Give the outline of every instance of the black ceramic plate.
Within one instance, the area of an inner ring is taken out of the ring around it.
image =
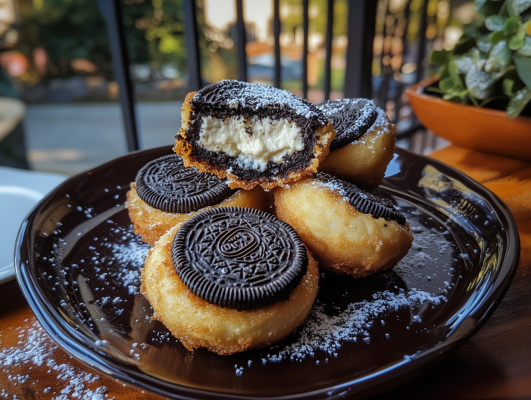
[[[172,151],[169,147],[132,153],[69,179],[36,206],[21,226],[16,249],[16,270],[19,283],[33,311],[50,336],[72,355],[106,375],[171,398],[257,398],[308,399],[371,393],[383,390],[402,380],[470,337],[488,318],[508,288],[519,258],[519,238],[515,223],[506,206],[492,193],[465,175],[436,161],[397,148],[379,193],[394,200],[406,216],[415,235],[412,249],[393,271],[358,280],[322,273],[318,300],[306,324],[293,335],[274,346],[233,356],[220,356],[202,349],[189,353],[161,324],[152,322],[150,306],[139,292],[139,273],[147,247],[133,234],[124,204],[126,192],[138,169],[147,162]]]

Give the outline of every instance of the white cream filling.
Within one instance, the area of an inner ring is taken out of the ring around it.
[[[203,117],[198,144],[208,151],[219,153],[225,153],[232,157],[237,157],[237,161],[240,167],[247,169],[254,169],[262,172],[266,170],[269,161],[279,164],[283,162],[283,157],[304,149],[300,129],[295,123],[267,118],[260,119],[256,117],[246,121],[243,117],[232,117],[221,119],[210,117]]]

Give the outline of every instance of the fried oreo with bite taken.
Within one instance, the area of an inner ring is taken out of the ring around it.
[[[266,189],[288,184],[317,171],[318,165],[328,153],[328,148],[335,135],[333,127],[326,117],[313,104],[286,91],[261,84],[243,82],[232,80],[224,80],[188,94],[182,108],[182,126],[178,134],[174,149],[177,154],[182,156],[185,164],[216,175],[221,179],[227,178],[232,188],[250,189],[258,185]]]
[[[360,98],[329,101],[316,105],[332,123],[336,132],[336,136],[330,147],[330,153],[320,166],[319,171],[327,173],[348,181],[367,191],[374,191],[379,185],[384,176],[386,168],[393,156],[395,137],[395,127],[390,121],[383,110],[377,107],[372,100]]]
[[[161,322],[190,350],[203,347],[222,355],[228,355],[254,348],[261,348],[279,340],[288,335],[304,322],[316,298],[319,274],[316,262],[293,228],[270,214],[261,211],[231,207],[208,210],[195,216],[180,226],[174,227],[161,238],[146,259],[142,273],[142,292],[154,309],[154,317]]]
[[[151,161],[141,168],[127,195],[127,200],[126,204],[135,234],[141,235],[143,241],[153,246],[160,237],[172,227],[189,219],[199,212],[216,207],[238,206],[266,210],[269,206],[269,199],[260,187],[249,191],[239,191],[230,189],[225,182],[211,174],[201,173],[193,168],[186,168],[180,157],[174,154],[170,154]]]
[[[391,268],[406,255],[411,246],[413,238],[405,218],[389,201],[366,192],[347,182],[323,173],[319,173],[313,178],[305,178],[287,188],[278,188],[274,190],[275,214],[282,220],[293,226],[323,268],[332,272],[360,277]]]

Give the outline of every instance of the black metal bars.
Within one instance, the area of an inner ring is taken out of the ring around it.
[[[302,92],[305,99],[308,97],[308,56],[309,48],[308,44],[309,30],[309,0],[303,0],[303,41],[302,64]]]
[[[426,32],[428,23],[427,18],[427,11],[429,0],[424,0],[421,9],[420,13],[419,36],[419,40],[417,52],[416,62],[415,81],[417,82],[421,80],[423,76],[424,68],[424,61],[426,53]]]
[[[97,0],[98,6],[106,22],[112,56],[113,67],[116,80],[119,86],[119,99],[121,106],[124,123],[128,152],[139,150],[139,144],[136,115],[135,111],[134,90],[129,67],[130,65],[127,48],[120,0]]]
[[[330,99],[331,83],[331,64],[332,52],[333,34],[334,12],[334,0],[327,0],[327,20],[325,42],[326,53],[325,56],[325,70],[323,88],[325,101]]]
[[[273,12],[273,17],[274,21],[273,26],[275,42],[274,43],[274,54],[275,58],[274,71],[274,86],[280,89],[281,85],[281,60],[280,37],[281,29],[279,0],[273,0],[274,9]]]
[[[359,97],[372,98],[372,62],[373,46],[376,17],[377,1],[373,0],[350,0],[349,4],[348,19],[348,42],[346,56],[346,68],[344,88],[344,93],[345,97]]]
[[[236,0],[237,18],[237,42],[238,64],[238,79],[241,81],[248,81],[247,69],[246,40],[246,32],[243,11],[243,0]]]
[[[183,0],[183,5],[185,17],[185,37],[187,54],[188,72],[189,75],[188,80],[188,87],[189,91],[196,91],[202,88],[201,68],[201,64],[199,48],[199,43],[197,29],[197,17],[195,0]]]
[[[344,88],[344,97],[363,97],[372,98],[372,50],[375,35],[377,0],[350,0],[347,21],[348,30],[347,35],[348,39]],[[134,102],[134,95],[122,17],[121,0],[96,0],[107,24],[115,74],[120,89],[119,96],[125,127],[128,151],[139,150],[139,143]],[[189,91],[195,91],[203,87],[196,4],[195,0],[183,0],[183,8],[185,16],[185,40],[187,52]],[[327,23],[326,27],[324,77],[323,91],[325,100],[330,98],[332,74],[332,53],[334,14],[334,0],[327,0]],[[243,6],[243,0],[236,0],[237,22],[237,38],[238,76],[240,80],[248,80],[246,45],[246,31]],[[281,39],[280,0],[271,0],[273,4],[274,64],[273,84],[279,88],[282,82],[281,69]],[[309,25],[309,0],[301,0],[303,13],[302,86],[302,95],[307,98],[309,87],[308,83]],[[426,53],[427,6],[429,0],[423,0],[420,12],[418,47],[416,56],[417,66],[415,77],[417,81],[421,79],[424,70],[423,64]],[[400,105],[400,93],[404,86],[399,82],[394,98],[396,105]],[[406,22],[409,18],[409,0],[406,7]],[[407,47],[407,41],[403,39],[403,47]]]

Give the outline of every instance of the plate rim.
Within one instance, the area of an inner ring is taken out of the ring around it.
[[[394,148],[394,155],[417,158],[435,166],[440,170],[450,171],[456,178],[480,192],[500,213],[505,219],[503,232],[509,245],[497,276],[493,282],[491,291],[474,302],[474,309],[468,312],[466,317],[474,317],[475,324],[465,332],[461,332],[456,339],[445,340],[402,361],[391,364],[371,373],[340,384],[306,392],[270,397],[213,391],[180,385],[147,375],[141,371],[121,371],[116,361],[96,352],[88,339],[69,327],[64,319],[58,319],[51,310],[51,306],[40,296],[37,286],[29,274],[28,266],[21,258],[25,236],[31,233],[28,229],[29,224],[45,201],[52,197],[65,185],[97,170],[106,169],[112,164],[142,154],[171,148],[170,145],[132,152],[75,175],[69,178],[57,186],[38,203],[25,218],[18,232],[15,247],[15,268],[18,284],[35,316],[46,332],[60,347],[79,361],[104,375],[121,381],[142,390],[148,390],[156,394],[176,399],[188,399],[198,397],[209,399],[220,399],[229,396],[234,398],[259,399],[269,398],[280,399],[303,399],[328,397],[349,392],[356,386],[355,394],[378,393],[373,387],[383,382],[389,382],[394,386],[418,372],[419,367],[425,366],[458,347],[473,336],[487,321],[498,306],[509,288],[514,277],[520,256],[520,242],[519,233],[513,215],[507,206],[495,193],[462,172],[433,158],[413,153],[398,147]],[[446,337],[456,335],[455,331],[462,325],[464,319],[458,322]],[[151,383],[154,378],[157,382],[157,387]],[[81,344],[85,344],[93,349],[84,348]],[[71,336],[73,336],[82,343],[76,342]]]
[[[7,179],[7,183],[0,180],[0,189],[3,187],[14,187],[31,190],[40,195],[40,199],[35,201],[25,214],[24,218],[19,222],[22,224],[33,210],[40,202],[45,197],[66,180],[68,176],[60,174],[38,171],[24,170],[7,166],[0,166],[0,172],[8,173],[12,175],[12,176],[8,178],[31,177],[33,181],[22,184],[9,184],[10,179]],[[0,285],[8,282],[16,278],[16,274],[13,257],[11,263],[0,265]],[[18,236],[18,228],[14,246],[11,250],[11,254],[14,255]],[[37,183],[37,187],[30,186],[30,183],[33,184]]]

